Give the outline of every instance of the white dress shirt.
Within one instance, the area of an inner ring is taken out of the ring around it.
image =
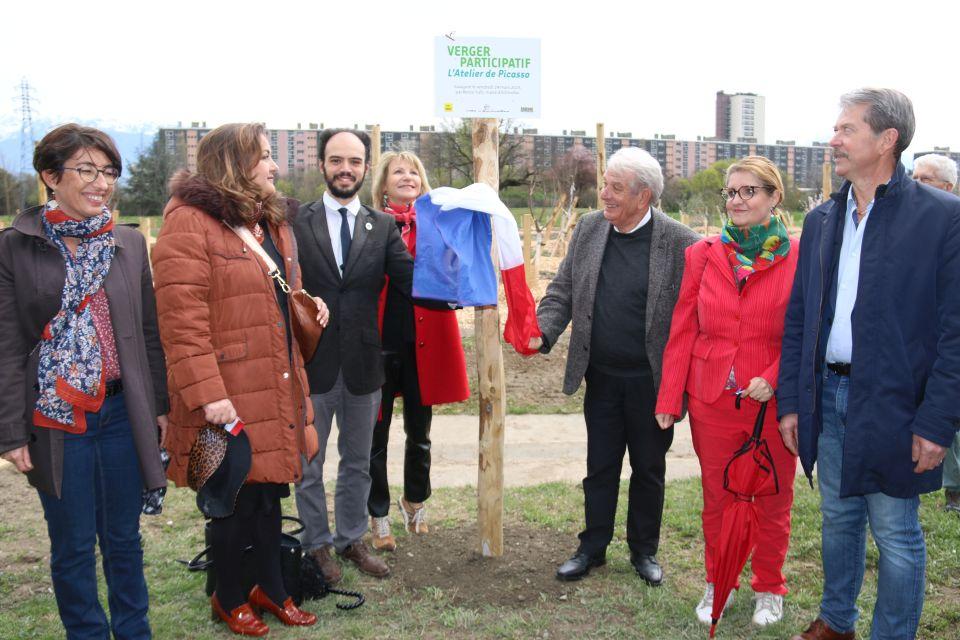
[[[348,209],[347,217],[351,239],[353,240],[357,216],[361,206],[359,198],[355,197],[346,205],[337,202],[326,190],[322,197],[333,252],[341,277],[343,273],[342,266],[345,262],[340,241],[340,234],[342,223],[342,219],[339,209],[344,207]]]
[[[619,231],[614,225],[613,230],[618,233],[624,234],[624,235],[632,233],[636,231],[642,227],[649,222],[652,217],[652,210],[648,208],[647,212],[634,228],[629,231],[623,232]]]
[[[825,359],[827,363],[852,363],[852,331],[851,318],[857,297],[862,243],[869,216],[876,200],[871,200],[862,219],[856,224],[857,206],[852,185],[848,195],[843,232],[843,237],[838,266],[838,283],[834,317],[826,348]]]

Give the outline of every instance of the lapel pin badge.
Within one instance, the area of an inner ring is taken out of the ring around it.
[[[365,229],[368,231],[372,230],[372,226],[373,226],[370,222],[366,222],[365,225]]]

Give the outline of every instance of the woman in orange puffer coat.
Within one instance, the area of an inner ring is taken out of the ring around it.
[[[171,401],[169,447],[171,458],[169,477],[180,485],[185,484],[190,449],[204,424],[226,424],[240,417],[252,449],[252,464],[231,516],[211,520],[211,553],[218,585],[210,601],[214,615],[224,620],[234,633],[261,636],[269,630],[254,610],[267,609],[287,625],[311,625],[317,618],[298,609],[284,589],[280,571],[281,498],[289,495],[289,484],[302,478],[301,455],[306,453],[305,429],[312,429],[312,412],[301,354],[292,336],[290,301],[280,285],[268,275],[268,269],[234,230],[247,229],[295,290],[301,283],[294,237],[284,218],[284,204],[276,194],[274,179],[277,169],[262,124],[228,124],[213,130],[202,139],[197,151],[197,175],[179,173],[171,183],[172,198],[164,210],[164,224],[152,254],[161,339],[169,363],[168,384]],[[242,555],[252,536],[258,584],[248,595],[241,588]]]

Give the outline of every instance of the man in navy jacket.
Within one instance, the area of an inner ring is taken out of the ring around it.
[[[816,461],[821,495],[824,588],[819,617],[797,639],[852,639],[858,614],[856,603],[864,572],[867,521],[880,552],[877,599],[872,622],[872,638],[914,638],[922,609],[925,577],[925,545],[918,519],[919,494],[940,489],[943,456],[960,422],[960,198],[911,180],[898,160],[915,132],[912,103],[905,95],[890,89],[863,89],[844,95],[831,143],[837,174],[845,179],[840,191],[807,215],[804,224],[797,271],[786,321],[777,398],[781,433],[788,449],[798,453],[808,478]]]

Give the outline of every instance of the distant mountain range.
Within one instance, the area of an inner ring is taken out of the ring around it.
[[[81,124],[95,127],[106,132],[115,140],[122,157],[126,177],[129,166],[135,163],[139,156],[153,141],[160,126],[154,123],[142,124],[134,124],[85,120],[77,120]],[[0,167],[12,173],[17,173],[20,169],[20,124],[5,117],[0,123]],[[47,132],[65,122],[58,122],[38,120],[33,122],[33,133],[35,141],[39,141]],[[32,171],[32,149],[26,159],[27,170]]]

